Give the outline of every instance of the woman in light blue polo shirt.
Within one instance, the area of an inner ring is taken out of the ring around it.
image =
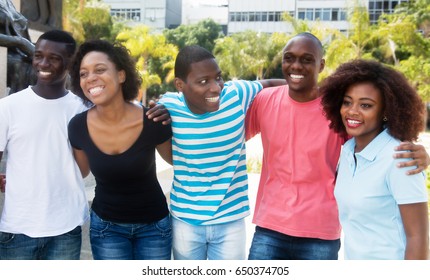
[[[340,221],[344,232],[344,259],[429,259],[429,223],[427,202],[428,198],[424,173],[409,175],[404,170],[396,167],[400,159],[394,159],[392,155],[393,149],[402,141],[412,141],[417,139],[424,126],[424,106],[419,96],[401,73],[378,62],[367,60],[355,60],[342,65],[329,77],[324,82],[320,90],[323,94],[323,107],[331,127],[337,132],[347,134],[352,137],[343,147],[340,159],[335,190],[335,196],[338,204]]]

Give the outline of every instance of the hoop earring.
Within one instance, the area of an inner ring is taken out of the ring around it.
[[[388,120],[388,119],[385,115],[383,118],[384,123],[385,122],[389,121]]]

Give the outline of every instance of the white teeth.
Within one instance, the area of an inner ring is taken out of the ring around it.
[[[301,75],[290,74],[290,77],[294,79],[303,79],[304,77],[305,76]]]
[[[206,98],[204,99],[208,102],[212,102],[210,103],[218,102],[219,98],[219,95],[218,97],[214,97]]]
[[[361,122],[360,121],[352,120],[348,120],[348,123],[353,124],[360,124]]]
[[[51,75],[51,72],[41,71],[39,71],[39,74],[42,76],[47,76]]]
[[[88,90],[91,95],[95,95],[99,93],[103,90],[104,87],[100,86],[96,87],[95,87]]]

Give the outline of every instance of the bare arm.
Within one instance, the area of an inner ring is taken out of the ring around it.
[[[172,154],[172,147],[171,138],[163,143],[156,146],[156,148],[161,157],[168,163],[171,165],[173,165]]]
[[[406,235],[406,245],[405,260],[425,260],[429,258],[429,232],[428,207],[426,202],[419,203],[399,205],[399,207]]]
[[[416,166],[418,168],[408,171],[407,174],[410,175],[416,174],[426,170],[430,163],[430,158],[423,145],[419,145],[409,142],[402,142],[395,150],[400,152],[394,154],[394,158],[412,158],[412,160],[404,162],[398,163],[398,167]]]
[[[262,84],[263,88],[269,87],[273,87],[285,85],[287,84],[285,79],[265,79],[261,80],[257,80]]]
[[[88,159],[84,151],[73,148],[73,153],[75,160],[77,163],[81,172],[82,177],[84,178],[88,176],[90,172],[90,169]]]

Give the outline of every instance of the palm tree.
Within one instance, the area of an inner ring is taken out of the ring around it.
[[[137,66],[143,81],[139,101],[146,105],[146,91],[149,86],[157,84],[161,84],[162,80],[160,76],[150,68],[150,64],[151,60],[159,60],[163,61],[162,65],[164,69],[170,70],[166,76],[165,81],[170,82],[173,78],[173,70],[174,60],[178,52],[177,47],[171,44],[166,43],[165,35],[151,33],[149,27],[144,25],[140,25],[132,28],[132,29],[119,33],[116,39],[124,44],[124,46],[128,48],[131,54],[137,61]]]

